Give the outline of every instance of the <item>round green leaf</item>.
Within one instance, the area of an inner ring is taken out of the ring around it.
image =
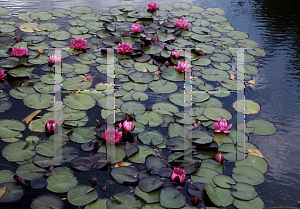
[[[93,97],[87,94],[71,94],[67,96],[62,100],[67,107],[78,110],[87,110],[93,107],[95,107],[94,106],[96,102],[93,98]]]
[[[148,111],[147,110],[144,114],[140,115],[136,115],[136,121],[141,123],[145,125],[148,123],[149,123],[149,127],[154,127],[158,126],[163,122],[163,118],[161,114],[156,112]],[[153,144],[153,141],[152,142]]]
[[[203,114],[206,118],[216,121],[218,121],[218,119],[223,118],[221,119],[226,119],[227,121],[231,119],[232,118],[232,114],[228,111],[225,109],[218,107],[208,107],[204,109]]]
[[[23,99],[24,105],[30,108],[37,109],[44,109],[49,107],[53,105],[54,97],[49,94],[40,94],[36,93],[38,94],[31,94],[27,96]]]
[[[46,208],[59,209],[63,209],[64,205],[63,201],[59,198],[55,196],[51,195],[42,195],[33,200],[31,204],[31,208],[34,209],[42,209]]]
[[[260,184],[264,181],[264,177],[263,173],[255,168],[247,166],[237,166],[239,167],[235,167],[232,171],[232,178],[237,182],[246,183],[252,185],[256,185]]]
[[[1,183],[0,186],[0,190],[4,188],[5,186],[6,190],[6,191],[4,195],[0,198],[0,202],[2,203],[6,203],[15,202],[19,200],[23,195],[23,187],[20,185],[13,182],[7,182],[5,183]]]
[[[21,165],[20,165],[16,171],[16,174],[22,178],[23,178],[27,180],[32,180],[36,178],[40,178],[43,177],[45,171],[46,170],[37,166],[32,163],[26,163]]]
[[[63,193],[67,192],[70,188],[75,187],[78,183],[76,179],[71,173],[65,172],[60,172],[58,173],[52,174],[47,180],[48,183],[46,187],[49,190],[56,193]]]
[[[186,203],[187,201],[185,196],[179,191],[175,189],[170,187],[165,187],[167,188],[163,188],[160,193],[160,203],[163,207],[170,208],[179,208],[183,207]]]
[[[152,154],[156,156],[157,156],[157,153],[151,148],[147,146],[138,146],[139,148],[139,152],[135,154],[128,158],[131,162],[138,163],[145,163],[145,159],[148,155]]]
[[[245,100],[239,100],[234,102],[232,106],[237,112],[240,112],[246,114],[253,114],[258,113],[260,109],[260,105],[259,104],[254,102],[251,100],[247,100],[243,99]]]
[[[98,198],[98,194],[96,190],[93,188],[89,186],[83,185],[79,185],[81,186],[76,186],[70,189],[67,194],[67,198],[70,203],[76,206],[83,206],[92,202]]]
[[[70,139],[75,142],[78,143],[85,143],[89,142],[93,140],[96,134],[97,133],[93,130],[85,128],[76,128],[72,130],[72,131],[69,135]]]
[[[25,161],[30,159],[34,156],[35,152],[34,150],[35,146],[26,142],[22,141],[18,141],[10,144],[5,147],[4,148],[2,152],[3,157],[5,157],[8,161],[12,162]]]
[[[106,205],[107,209],[141,209],[142,205],[140,201],[141,200],[138,200],[132,195],[124,193],[119,193],[113,196],[108,200]]]
[[[246,125],[247,128],[254,128],[254,132],[253,133],[260,135],[271,135],[275,133],[276,131],[276,127],[271,123],[267,121],[261,120],[251,120],[253,121],[249,121]]]
[[[137,177],[139,172],[136,168],[132,167],[125,166],[122,166],[114,168],[111,172],[112,177],[118,182],[122,184],[125,182],[134,183],[138,181],[138,177]]]
[[[205,190],[210,199],[215,205],[224,207],[228,206],[233,203],[234,198],[233,198],[229,189],[223,189],[219,187],[214,187],[213,184],[205,184]]]

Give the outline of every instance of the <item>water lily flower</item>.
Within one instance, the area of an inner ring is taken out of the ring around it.
[[[6,75],[4,72],[4,70],[0,70],[0,80],[4,80],[5,75]]]
[[[126,131],[130,131],[134,130],[135,126],[136,125],[131,122],[126,120],[123,122],[123,126],[122,123],[119,123],[119,126],[122,130],[128,132]]]
[[[176,56],[174,57],[179,58],[180,57],[180,53],[177,51],[173,51],[171,54],[171,56]]]
[[[128,52],[134,51],[130,48],[133,48],[131,47],[133,46],[128,43],[121,43],[123,44],[119,43],[117,47],[119,48],[115,49],[119,52],[123,53],[124,54]]]
[[[143,29],[141,29],[141,25],[137,24],[133,24],[132,23],[131,28],[130,30],[135,33],[137,33],[143,31]]]
[[[187,29],[187,27],[190,23],[187,21],[183,19],[177,19],[174,23],[175,26],[179,28]]]
[[[190,69],[190,64],[186,63],[186,61],[180,62],[182,61],[178,61],[178,65],[173,67],[177,68],[180,72],[183,72],[188,71],[189,67]]]
[[[70,45],[70,47],[76,49],[76,50],[80,50],[89,48],[91,47],[87,46],[86,47],[87,41],[86,39],[81,39],[78,38],[74,39],[71,41],[72,45]]]
[[[149,6],[146,8],[150,9],[154,9],[152,10],[157,9],[160,7],[157,7],[157,2],[150,2],[146,5]]]
[[[49,132],[53,132],[58,128],[58,124],[57,120],[51,119],[49,120],[47,120],[45,126],[45,130]]]
[[[61,57],[58,55],[52,55],[50,56],[49,57],[49,63],[55,63],[56,61],[60,62],[61,61]]]
[[[219,122],[215,122],[213,123],[216,129],[213,131],[218,132],[230,133],[229,129],[232,127],[232,124],[228,125],[226,119],[221,120],[220,118],[218,121]]]
[[[224,162],[224,157],[222,153],[220,152],[218,152],[214,157],[215,160],[220,163]]]
[[[107,129],[109,130],[105,130],[105,133],[106,134],[102,133],[102,137],[106,140],[107,140],[108,143],[112,144],[122,141],[122,132],[118,132],[118,130],[116,129]]]
[[[179,183],[183,183],[185,181],[186,177],[186,175],[184,174],[186,174],[185,170],[184,170],[180,168],[175,167],[173,170],[172,174],[171,175],[171,181],[173,181]]]
[[[16,56],[20,57],[24,55],[30,56],[29,55],[28,49],[22,48],[24,47],[15,47],[11,50],[13,51],[9,54],[12,56]]]

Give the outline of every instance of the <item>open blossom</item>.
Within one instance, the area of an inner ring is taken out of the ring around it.
[[[188,71],[189,67],[190,69],[190,64],[186,63],[186,61],[180,62],[182,61],[178,61],[178,65],[173,67],[177,68],[180,72],[183,72]]]
[[[133,46],[128,43],[121,43],[123,44],[119,43],[117,47],[119,48],[115,49],[119,52],[123,53],[124,54],[128,52],[134,51],[130,48],[133,48],[131,47]]]
[[[51,119],[49,120],[47,120],[45,126],[45,130],[49,132],[53,132],[58,128],[58,124],[57,120]]]
[[[140,25],[138,24],[133,24],[132,23],[131,28],[130,30],[135,33],[141,32],[142,30]]]
[[[149,6],[146,8],[150,9],[154,9],[152,10],[157,9],[160,7],[157,7],[157,2],[149,2],[147,6]]]
[[[4,72],[4,70],[0,70],[0,80],[4,80],[5,75],[6,75]]]
[[[187,27],[190,23],[187,21],[183,19],[177,19],[174,23],[175,26],[179,28],[187,29]]]
[[[184,182],[186,178],[186,174],[185,170],[184,170],[180,168],[175,167],[171,175],[171,181],[173,181],[178,183],[182,183]]]
[[[122,141],[122,132],[118,132],[118,130],[116,129],[107,129],[109,130],[105,130],[105,134],[103,133],[102,132],[102,137],[110,144],[112,144]]]
[[[50,56],[49,57],[49,63],[55,63],[56,61],[60,62],[61,61],[61,57],[58,55],[52,55]]]
[[[30,56],[29,55],[28,49],[22,48],[24,47],[15,47],[11,50],[13,51],[9,54],[12,56],[16,56],[20,57],[24,55]]]
[[[180,57],[180,53],[177,51],[173,51],[171,54],[171,56],[176,56],[174,57],[179,58]]]
[[[226,119],[221,120],[220,118],[218,121],[219,122],[215,122],[213,123],[215,127],[215,130],[213,131],[218,132],[230,133],[229,129],[231,128],[232,124],[228,125]]]
[[[122,123],[119,123],[119,126],[122,130],[127,131],[131,131],[135,128],[135,124],[132,123],[132,122],[125,120],[122,125]]]
[[[71,41],[72,45],[70,45],[70,47],[76,49],[76,50],[80,50],[90,48],[89,46],[86,46],[87,42],[87,40],[83,39],[75,38],[77,39],[74,39]]]
[[[220,163],[224,162],[224,157],[222,153],[220,152],[218,152],[214,157],[215,160]]]

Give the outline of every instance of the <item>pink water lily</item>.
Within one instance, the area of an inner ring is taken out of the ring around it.
[[[128,52],[134,51],[130,48],[133,48],[131,47],[133,46],[128,43],[121,43],[123,44],[119,43],[117,47],[119,48],[115,49],[119,52],[123,53],[124,54]]]
[[[224,162],[224,157],[222,153],[220,152],[218,152],[214,157],[215,160],[220,163]]]
[[[171,56],[176,56],[174,57],[179,58],[180,57],[180,53],[177,51],[173,51],[171,54]]]
[[[122,132],[118,132],[118,130],[116,129],[107,129],[109,130],[105,130],[105,134],[103,133],[102,132],[102,137],[110,144],[118,143],[118,142],[122,141]]]
[[[232,127],[232,124],[228,125],[226,119],[221,120],[220,118],[218,121],[219,122],[215,122],[213,123],[215,127],[215,130],[213,131],[218,132],[230,133],[229,129]]]
[[[173,67],[177,68],[180,72],[190,71],[189,70],[190,66],[191,65],[185,62],[187,61],[180,62],[182,61],[178,61],[178,65]]]
[[[4,72],[4,70],[0,70],[0,80],[4,80],[5,75],[6,75]]]
[[[55,63],[56,61],[60,62],[61,61],[61,57],[58,55],[52,55],[50,56],[49,57],[49,63]]]
[[[135,33],[137,33],[143,31],[143,29],[141,29],[141,25],[137,24],[133,24],[132,23],[131,28],[130,30]]]
[[[182,183],[184,182],[186,178],[186,174],[185,170],[184,170],[180,168],[175,167],[173,170],[172,174],[171,175],[171,181],[177,182],[178,183]]]
[[[183,19],[177,19],[174,23],[175,26],[179,28],[187,29],[187,27],[190,23],[187,21]]]
[[[120,123],[119,122],[119,126],[122,130],[128,132],[126,131],[130,131],[134,130],[135,126],[136,125],[131,122],[126,120],[122,123],[124,124]]]
[[[9,54],[12,56],[16,56],[20,57],[24,55],[30,56],[29,55],[28,49],[22,48],[24,47],[15,47],[11,50],[13,51]]]
[[[51,119],[49,120],[47,120],[45,126],[45,130],[49,132],[53,132],[58,128],[58,124],[57,120]]]
[[[76,50],[80,50],[90,48],[89,46],[86,46],[87,42],[87,40],[82,38],[82,39],[77,38],[75,39],[74,39],[71,41],[72,45],[70,45],[70,47],[76,49]]]
[[[154,9],[152,10],[157,9],[160,7],[157,6],[157,2],[150,2],[146,5],[149,6],[146,8],[150,9]]]

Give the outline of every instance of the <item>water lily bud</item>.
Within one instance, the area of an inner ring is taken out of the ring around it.
[[[217,162],[222,163],[224,162],[224,157],[222,153],[220,152],[218,152],[214,157],[214,158]]]
[[[107,187],[105,186],[100,189],[105,192],[106,190],[107,192]]]
[[[93,184],[95,184],[99,181],[98,180],[94,175],[91,180],[92,185]]]
[[[53,165],[49,167],[49,171],[52,171],[55,167]]]
[[[146,45],[144,41],[142,41],[141,44],[143,47]]]
[[[157,34],[154,34],[151,39],[151,41],[157,42],[158,40],[157,36],[155,35]]]
[[[195,53],[200,56],[206,56],[206,54],[200,50],[195,50]]]
[[[167,67],[169,67],[169,62],[167,61],[163,64]]]
[[[17,42],[22,41],[22,35],[20,34],[18,35],[14,38]]]
[[[125,32],[123,32],[123,37],[128,37],[128,34]]]
[[[96,142],[93,149],[94,153],[96,153],[100,146],[100,143],[98,142]]]
[[[196,204],[197,206],[200,200],[200,198],[198,197],[192,197],[191,199],[191,203],[196,206]]]
[[[26,183],[25,179],[22,178],[17,175],[15,175],[14,174],[13,179],[17,181],[17,183],[22,185],[26,185]]]
[[[56,132],[54,131],[58,128],[58,124],[56,120],[52,119],[48,120],[47,120],[45,124],[45,130],[48,132]]]
[[[146,111],[152,111],[152,107],[151,106],[147,106]]]

